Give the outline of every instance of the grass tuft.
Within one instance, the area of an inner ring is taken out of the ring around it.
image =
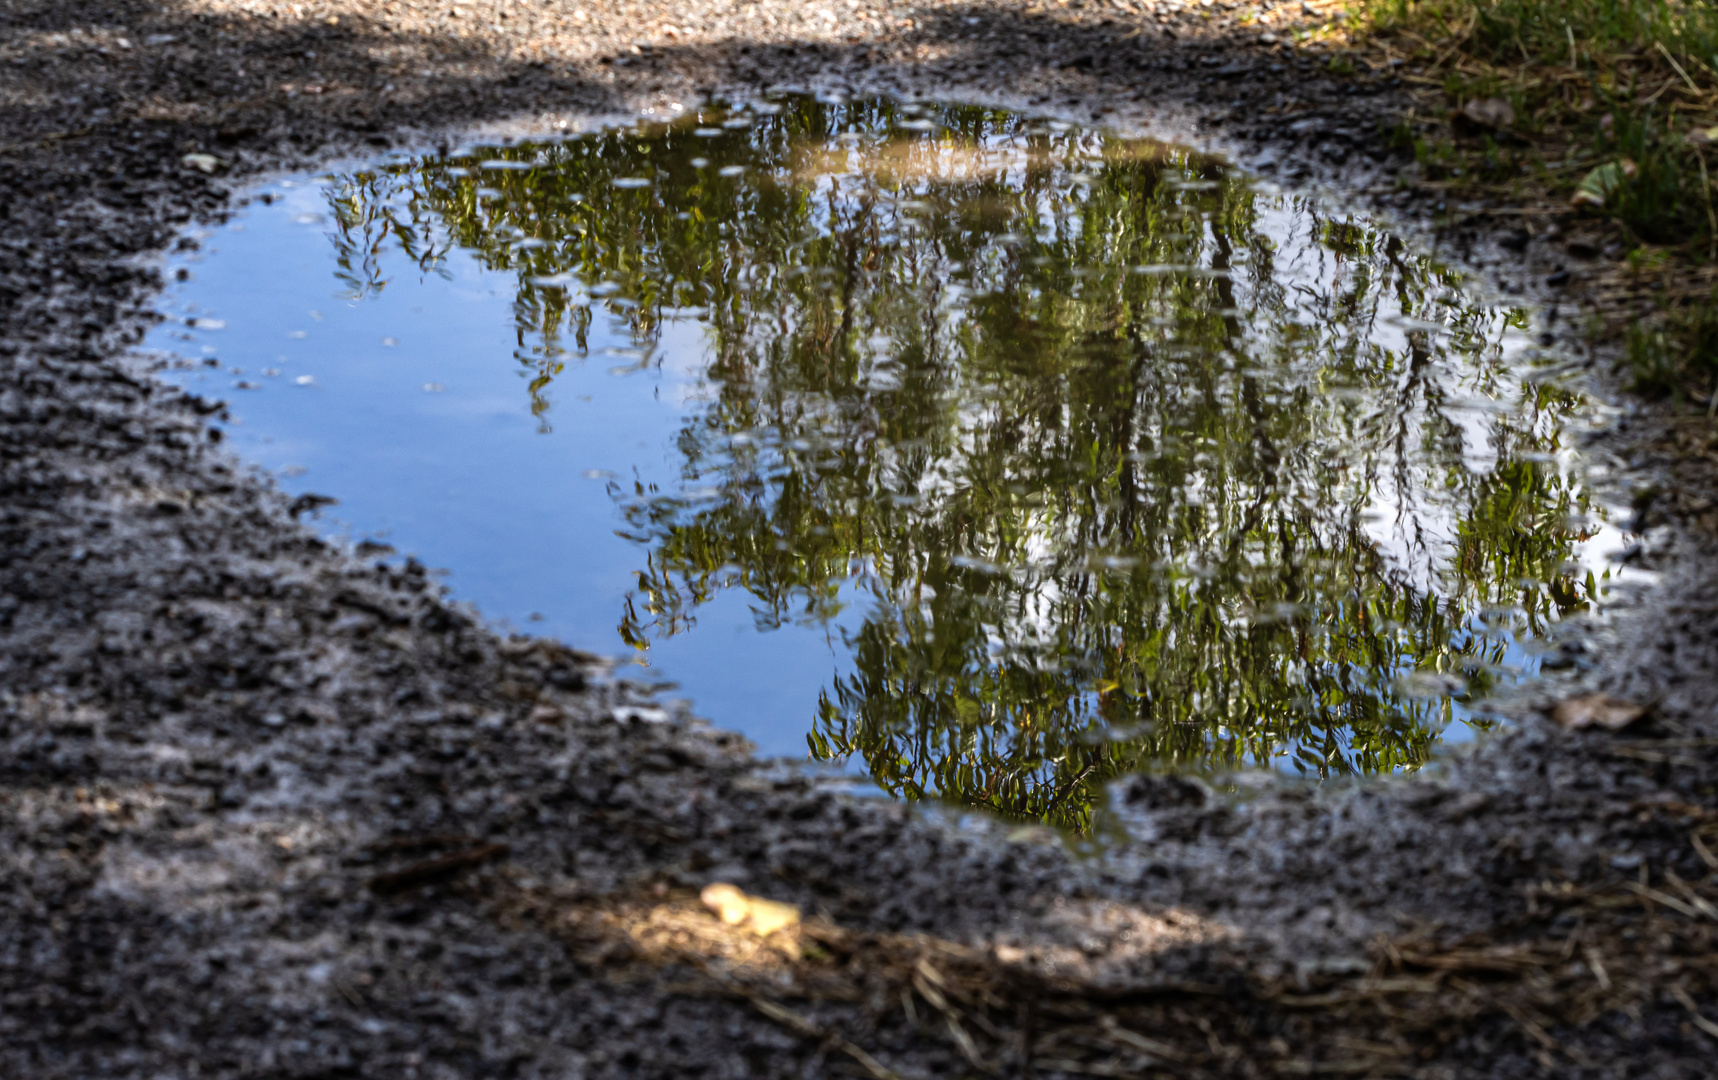
[[[1626,354],[1636,390],[1653,397],[1690,396],[1690,384],[1712,388],[1718,381],[1718,294],[1713,294],[1707,301],[1682,308],[1656,320],[1631,324],[1626,335]],[[1707,394],[1709,408],[1718,403],[1718,388]]]
[[[1662,254],[1683,271],[1661,296],[1671,313],[1642,323],[1634,317],[1624,332],[1630,361],[1643,389],[1710,387],[1718,380],[1718,316],[1711,316],[1703,267],[1718,263],[1718,196],[1713,183],[1718,166],[1718,3],[1713,0],[1354,0],[1364,36],[1402,62],[1412,82],[1442,89],[1455,122],[1443,133],[1409,125],[1388,134],[1392,145],[1413,152],[1426,179],[1454,193],[1521,196],[1531,192],[1563,203],[1565,214],[1602,218],[1631,253]],[[1470,103],[1492,99],[1507,101],[1516,119],[1502,131],[1463,129],[1459,112]]]

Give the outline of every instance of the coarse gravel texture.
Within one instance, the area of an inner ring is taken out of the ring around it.
[[[1630,485],[1669,493],[1640,503],[1635,564],[1665,580],[1565,654],[1566,683],[1657,704],[1653,716],[1622,735],[1565,731],[1525,703],[1518,724],[1410,779],[1307,787],[1262,780],[1245,799],[1217,798],[1193,782],[1142,778],[1119,786],[1112,820],[1132,836],[1093,856],[994,823],[843,794],[814,779],[754,764],[742,739],[663,708],[586,658],[544,641],[501,637],[446,601],[422,568],[372,566],[318,538],[305,510],[225,452],[201,420],[221,407],[155,383],[129,351],[150,324],[160,254],[189,226],[233,212],[249,179],[480,128],[524,133],[784,85],[990,101],[1226,150],[1285,182],[1335,188],[1430,240],[1428,198],[1399,186],[1380,132],[1401,102],[1392,69],[1339,77],[1271,36],[1326,22],[1332,5],[1222,5],[1123,3],[568,3],[557,0],[257,3],[0,0],[0,904],[0,1075],[11,1077],[632,1077],[866,1074],[847,1037],[902,1076],[954,1076],[976,1070],[961,1041],[861,1002],[812,1002],[813,1033],[738,995],[688,989],[686,965],[655,963],[624,941],[570,942],[552,913],[614,902],[680,903],[706,881],[728,880],[857,933],[908,933],[975,948],[1001,963],[1113,994],[1183,993],[1186,1011],[1241,1009],[1278,1055],[1158,1062],[1171,1075],[1315,1074],[1322,1050],[1252,987],[1352,968],[1383,936],[1503,934],[1533,914],[1535,889],[1708,875],[1686,823],[1717,811],[1718,581],[1713,580],[1711,430],[1635,404],[1591,448]],[[1544,1029],[1508,1014],[1478,1016],[1395,1071],[1426,1076],[1710,1076],[1718,1039],[1690,1021],[1690,1008],[1718,1017],[1712,984],[1691,983],[1685,1001],[1658,985],[1585,1024]],[[1550,235],[1497,245],[1482,212],[1440,237],[1452,255],[1517,286],[1568,261]],[[1003,1074],[1057,1075],[1020,1053]]]

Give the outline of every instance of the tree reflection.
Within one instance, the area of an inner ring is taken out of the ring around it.
[[[646,561],[619,630],[637,648],[693,625],[699,605],[726,588],[750,592],[761,624],[828,619],[857,595],[866,611],[848,641],[852,669],[825,690],[807,740],[815,758],[861,756],[879,785],[900,795],[948,797],[1015,817],[1084,828],[1103,781],[1130,770],[1226,767],[1284,757],[1317,776],[1417,765],[1459,703],[1495,684],[1510,636],[1531,635],[1592,593],[1567,565],[1588,499],[1555,459],[1569,394],[1513,378],[1500,345],[1515,318],[1473,303],[1455,278],[1365,225],[1329,219],[1305,201],[1259,192],[1207,159],[999,111],[794,101],[534,147],[495,148],[348,177],[332,192],[343,271],[358,291],[383,287],[381,249],[393,243],[426,270],[453,244],[518,277],[516,351],[540,417],[563,364],[587,353],[595,314],[625,319],[647,362],[667,320],[697,318],[705,328],[707,399],[686,413],[681,486],[613,489]]]

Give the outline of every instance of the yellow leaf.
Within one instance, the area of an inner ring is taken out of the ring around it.
[[[701,902],[727,924],[745,928],[760,937],[766,937],[778,931],[798,925],[801,918],[799,910],[793,905],[748,895],[732,884],[717,881],[705,887],[700,894]]]

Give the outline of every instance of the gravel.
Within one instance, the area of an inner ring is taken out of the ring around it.
[[[1451,940],[1523,925],[1535,883],[1706,876],[1680,808],[1718,809],[1712,702],[1718,664],[1709,491],[1680,421],[1639,406],[1592,446],[1626,477],[1678,485],[1652,512],[1636,562],[1663,581],[1567,651],[1568,675],[1519,703],[1519,722],[1411,779],[1306,787],[1253,777],[1246,798],[1218,798],[1192,782],[1139,778],[1118,787],[1112,821],[1130,835],[1084,856],[1033,831],[864,798],[752,760],[742,739],[660,706],[589,658],[544,641],[500,637],[442,595],[423,568],[374,566],[318,538],[297,504],[225,452],[202,420],[222,408],[154,382],[130,350],[150,325],[161,257],[186,227],[230,214],[252,178],[477,129],[522,133],[778,85],[976,99],[1197,142],[1256,162],[1284,182],[1331,186],[1391,213],[1424,239],[1425,199],[1395,191],[1380,131],[1403,101],[1392,69],[1338,79],[1279,39],[1331,6],[1210,4],[818,3],[309,2],[10,0],[0,14],[0,861],[0,1074],[11,1076],[799,1076],[857,1062],[737,995],[688,991],[686,969],[621,947],[573,947],[552,912],[656,897],[666,905],[722,879],[855,931],[925,934],[1063,978],[1127,991],[1340,969],[1384,938],[1437,929]],[[1556,1057],[1510,1016],[1479,1017],[1413,1065],[1425,1075],[1707,1076],[1715,1047],[1673,995],[1653,991],[1584,1025],[1553,1028]],[[1560,730],[1541,707],[1577,685],[1657,704],[1653,718],[1624,735]],[[1561,256],[1539,239],[1496,250],[1477,225],[1443,238],[1494,275],[1537,275]],[[895,1031],[883,1056],[904,1076],[952,1075],[968,1067],[946,1036]],[[819,1031],[874,1032],[876,1010],[831,1000],[812,1005]],[[1691,1006],[1718,1015],[1711,991],[1696,986]],[[1251,1074],[1219,1057],[1207,1074]]]

